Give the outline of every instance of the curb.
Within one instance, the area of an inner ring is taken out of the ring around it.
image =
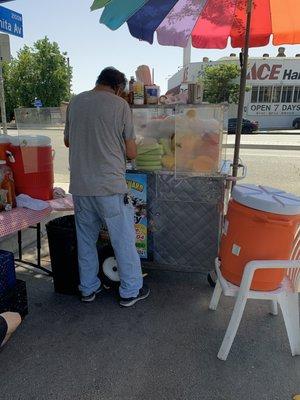
[[[276,130],[277,131],[260,131],[255,133],[255,134],[260,135],[285,135],[294,136],[300,135],[300,130],[291,131],[291,130],[284,131],[280,131]]]
[[[240,145],[240,148],[243,149],[249,149],[276,150],[296,150],[294,151],[300,150],[300,146],[296,145],[295,146],[287,145],[267,145],[261,144],[263,145],[253,144],[243,144],[245,145]],[[227,144],[223,146],[225,147],[224,148],[234,149],[236,145],[232,144]]]

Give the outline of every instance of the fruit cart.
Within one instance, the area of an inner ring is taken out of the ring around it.
[[[182,271],[191,271],[207,273],[212,268],[217,253],[225,201],[230,179],[226,159],[226,135],[223,130],[224,105],[198,105],[150,106],[133,107],[133,116],[138,146],[138,156],[130,172],[131,177],[136,174],[137,180],[141,173],[146,177],[145,184],[147,188],[147,228],[146,251],[143,255],[145,265],[153,267]],[[137,233],[141,232],[137,225]]]
[[[224,114],[226,105],[194,104],[192,105],[153,105],[133,106],[133,118],[137,137],[138,155],[136,162],[128,166],[127,177],[128,185],[131,190],[136,211],[137,247],[144,265],[153,268],[161,268],[171,270],[200,272],[205,274],[212,269],[217,252],[227,194],[230,186],[230,163],[227,159],[226,148],[227,135],[224,131]],[[67,151],[62,146],[62,126],[52,121],[48,122],[33,119],[38,110],[27,110],[26,121],[18,115],[17,122],[20,136],[40,134],[50,137],[53,148],[56,152],[55,177],[62,182],[67,179],[68,173]],[[101,262],[104,272],[111,280],[118,279],[117,268],[111,249],[104,240],[101,256]]]

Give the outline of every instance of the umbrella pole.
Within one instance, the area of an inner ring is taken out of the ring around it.
[[[187,45],[183,50],[183,68],[184,68],[190,64],[191,60],[191,38],[189,38]]]
[[[235,145],[234,151],[233,170],[233,176],[236,177],[238,173],[239,160],[240,144],[241,139],[242,125],[244,109],[244,102],[245,98],[246,84],[248,64],[249,50],[250,32],[251,20],[252,14],[253,0],[247,0],[247,18],[245,36],[245,45],[242,51],[242,65],[240,81],[239,99],[238,106],[237,124],[236,128]]]

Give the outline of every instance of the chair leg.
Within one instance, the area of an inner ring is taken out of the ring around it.
[[[239,294],[236,301],[232,314],[230,321],[228,326],[221,346],[218,353],[217,357],[221,360],[226,360],[230,350],[236,334],[241,320],[246,303],[247,299],[247,295],[241,295]]]
[[[270,314],[271,314],[275,316],[279,315],[278,314],[278,305],[277,301],[273,300],[271,301],[271,305]]]
[[[216,281],[216,286],[215,286],[213,294],[210,302],[209,309],[212,310],[216,310],[220,299],[220,297],[222,293],[222,288],[220,284],[219,280]]]
[[[286,293],[279,297],[279,302],[282,312],[286,328],[291,350],[293,356],[300,355],[300,336],[299,313],[299,304],[298,293]]]

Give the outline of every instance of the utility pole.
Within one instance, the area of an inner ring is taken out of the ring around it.
[[[9,62],[11,61],[10,43],[10,39],[8,34],[2,34],[1,32],[0,37],[0,104],[1,112],[2,124],[3,134],[7,134],[7,124],[6,113],[5,98],[4,85],[3,74],[3,70],[2,66],[4,61]]]
[[[250,37],[250,33],[252,14],[253,4],[253,0],[247,0],[247,16],[246,23],[245,38],[244,47],[242,52],[240,56],[241,68],[240,87],[238,109],[237,124],[236,128],[235,145],[233,167],[233,177],[237,177],[238,173],[239,165],[239,156],[241,137],[242,127],[243,121],[244,105],[246,86],[247,75],[248,65],[249,49]]]
[[[71,81],[70,66],[70,59],[71,58],[67,57],[67,61],[68,73],[68,87],[69,101],[71,97]]]
[[[184,68],[190,64],[191,60],[191,47],[192,49],[191,37],[188,41],[187,45],[183,50],[183,68]]]
[[[2,64],[1,47],[0,50],[0,102],[1,112],[2,124],[3,134],[7,135],[7,125],[6,112],[5,99],[4,84],[3,73]]]

